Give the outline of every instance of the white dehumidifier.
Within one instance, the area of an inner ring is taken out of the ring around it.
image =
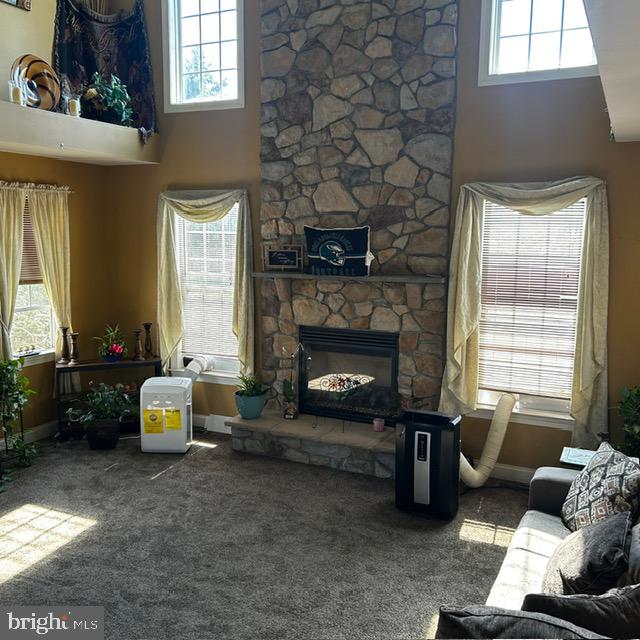
[[[154,377],[146,380],[141,388],[140,407],[141,448],[143,452],[159,452],[182,453],[186,452],[192,444],[192,379],[180,377]]]

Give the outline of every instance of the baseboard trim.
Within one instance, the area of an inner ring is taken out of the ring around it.
[[[229,419],[229,417],[212,414],[207,415],[203,414],[193,414],[193,423],[195,427],[203,428],[208,431],[218,433],[230,435],[231,433],[231,427],[225,425],[225,421]]]
[[[528,485],[535,472],[535,469],[498,463],[491,474],[491,478],[502,480]]]
[[[30,443],[49,438],[55,435],[58,431],[58,421],[56,420],[36,426],[25,431],[25,442]]]

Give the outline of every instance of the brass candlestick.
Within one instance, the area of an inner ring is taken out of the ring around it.
[[[57,363],[61,364],[69,364],[70,355],[69,348],[68,333],[69,327],[59,327],[62,334],[62,343],[61,356]]]
[[[73,332],[69,334],[70,342],[70,354],[69,365],[75,365],[79,364],[79,357],[78,340],[79,332]]]
[[[145,332],[145,348],[144,359],[153,359],[153,347],[151,334],[151,330],[152,322],[147,322],[143,324]]]
[[[142,361],[145,359],[143,355],[142,346],[141,334],[142,330],[137,328],[133,333],[135,337],[135,351],[133,359],[135,361]]]

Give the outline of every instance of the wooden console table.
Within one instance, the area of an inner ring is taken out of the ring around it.
[[[63,383],[67,375],[76,373],[80,374],[93,371],[110,371],[148,367],[153,367],[155,376],[159,377],[163,375],[161,358],[153,358],[145,360],[123,360],[112,362],[101,360],[79,362],[78,364],[55,364],[55,382],[59,435],[62,440],[65,436],[65,432],[69,427],[69,422],[66,416],[66,411],[70,402],[80,401],[86,396],[86,392],[72,393],[65,393]]]

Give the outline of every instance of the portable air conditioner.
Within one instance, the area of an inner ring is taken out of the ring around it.
[[[154,377],[146,380],[141,388],[140,409],[141,448],[143,452],[185,453],[191,445],[192,437],[192,379],[180,377]]]
[[[396,425],[396,506],[401,510],[448,519],[455,517],[458,509],[460,445],[460,416],[453,417],[433,412],[409,411],[404,414],[402,423]]]

